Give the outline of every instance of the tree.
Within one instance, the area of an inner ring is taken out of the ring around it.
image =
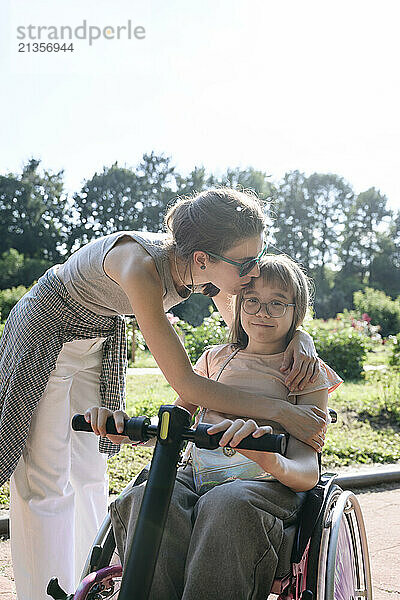
[[[31,159],[23,168],[21,175],[11,174],[0,177],[0,255],[12,248],[27,257],[45,259],[51,262],[56,262],[60,257],[60,248],[65,240],[65,232],[63,228],[65,217],[67,198],[63,190],[63,171],[53,174],[47,171],[39,173],[40,160]]]
[[[340,260],[343,270],[347,273],[357,273],[362,282],[366,277],[367,283],[375,277],[371,271],[375,254],[378,250],[378,238],[387,217],[392,214],[386,207],[387,198],[374,188],[370,188],[356,196],[348,211],[344,229],[343,241],[339,253]]]
[[[103,172],[95,175],[84,183],[81,192],[74,195],[74,204],[70,212],[70,232],[68,246],[68,250],[84,245],[92,239],[118,231],[127,230],[137,230],[160,231],[163,226],[163,217],[167,204],[174,195],[169,185],[173,179],[174,168],[169,165],[170,159],[152,154],[144,154],[141,162],[134,170],[126,168],[119,167],[117,162],[110,167],[104,167]]]
[[[3,253],[0,258],[0,290],[20,286],[30,286],[36,280],[49,268],[54,264],[53,262],[42,258],[36,258],[26,257],[12,247],[11,249]]]
[[[195,167],[186,177],[181,175],[179,173],[175,173],[176,194],[178,196],[186,196],[198,193],[202,191],[208,187],[207,181],[207,177],[206,172],[204,167]]]
[[[391,211],[387,210],[387,198],[374,188],[371,188],[366,191],[359,194],[356,201],[356,219],[360,226],[360,246],[363,256],[362,261],[364,268],[364,273],[368,276],[368,281],[373,278],[372,267],[375,253],[378,249],[378,239],[380,227],[384,221],[385,218],[391,216]]]
[[[157,232],[162,230],[164,226],[164,216],[167,206],[176,195],[175,188],[175,167],[170,165],[170,158],[162,155],[157,156],[153,151],[151,154],[144,154],[141,162],[137,167],[136,172],[139,179],[138,200],[142,206],[140,215],[141,223],[141,229]]]
[[[285,253],[303,265],[308,272],[313,263],[315,218],[307,187],[307,180],[304,174],[296,171],[286,173],[283,179],[277,187],[272,206],[272,215],[274,219],[274,240],[275,250]]]
[[[74,249],[85,244],[94,238],[109,234],[119,230],[140,229],[139,207],[137,199],[139,184],[137,175],[128,169],[119,167],[116,162],[110,167],[104,167],[102,173],[97,173],[90,179],[85,182],[80,192],[74,195],[74,202],[70,212],[70,229],[68,243],[68,250]]]
[[[274,188],[273,184],[269,181],[269,175],[262,171],[256,170],[251,167],[245,169],[235,168],[227,168],[226,172],[221,176],[210,175],[207,180],[207,187],[218,185],[228,186],[234,188],[240,188],[254,191],[258,196],[264,200],[269,198],[273,195]]]
[[[354,195],[352,188],[345,182],[343,178],[335,174],[327,174],[313,173],[306,181],[309,203],[312,211],[314,228],[313,230],[314,250],[313,270],[317,273],[320,281],[325,280],[325,268],[335,260],[339,247],[339,242],[344,226],[345,219]]]
[[[400,296],[400,210],[395,217],[392,218],[387,232],[378,232],[376,236],[376,250],[372,258],[370,272],[369,282],[372,287],[380,289],[393,298]]]

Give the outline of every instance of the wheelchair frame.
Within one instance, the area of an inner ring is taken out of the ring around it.
[[[360,507],[356,496],[351,492],[342,490],[335,482],[336,474],[327,473],[322,475],[317,485],[308,492],[300,515],[289,563],[279,568],[280,576],[275,579],[270,593],[278,595],[278,600],[372,600],[372,586],[366,532]],[[81,583],[74,595],[68,596],[59,588],[57,580],[51,580],[48,591],[53,597],[62,600],[100,600],[117,597],[122,574],[122,567],[115,563],[115,542],[109,513],[99,530],[84,568]],[[146,480],[149,473],[149,484],[152,470],[156,472],[160,464],[153,468],[155,453],[150,471],[146,467],[139,474],[123,491],[120,496],[124,495],[134,486],[139,485]],[[147,598],[147,592],[142,595],[141,591],[133,597]],[[159,444],[159,432],[156,448]],[[135,572],[144,572],[135,568]],[[166,508],[165,517],[169,504],[169,500]]]

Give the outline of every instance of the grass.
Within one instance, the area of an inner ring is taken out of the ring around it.
[[[367,373],[365,381],[343,383],[330,398],[329,405],[338,412],[338,423],[331,426],[328,431],[323,457],[323,467],[329,469],[335,469],[348,465],[380,463],[394,463],[400,461],[400,374],[392,370]],[[161,375],[129,375],[127,382],[127,413],[132,416],[141,414],[156,415],[161,404],[171,404],[177,395]],[[151,459],[153,449],[142,447],[134,449],[129,445],[124,445],[119,454],[109,459],[110,493],[119,493],[133,476],[137,474]],[[0,488],[0,504],[8,506],[8,483]]]
[[[145,368],[158,367],[158,366],[154,358],[150,352],[137,349],[135,357],[135,363],[132,365],[128,365],[136,368]]]
[[[389,342],[385,344],[379,344],[375,343],[372,348],[367,354],[365,364],[373,366],[387,365],[390,353],[393,345]]]
[[[366,375],[366,380],[361,382],[345,382],[330,398],[329,405],[338,412],[338,423],[331,426],[328,431],[323,458],[323,467],[329,469],[337,469],[346,465],[381,463],[392,463],[400,461],[400,404],[397,400],[400,396],[400,375],[393,373],[371,372]],[[151,416],[157,413],[159,404],[172,402],[176,395],[161,375],[128,376],[127,402],[129,415],[147,414]],[[123,447],[120,453],[109,461],[110,482],[113,493],[118,493],[130,479],[139,472],[145,464],[151,460],[152,449]]]

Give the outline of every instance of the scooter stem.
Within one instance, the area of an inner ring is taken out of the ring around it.
[[[158,555],[176,476],[177,467],[183,442],[182,435],[185,428],[189,427],[191,419],[189,412],[179,406],[165,405],[160,407],[157,439],[147,483],[137,521],[131,548],[124,561],[124,573],[118,600],[148,600]]]

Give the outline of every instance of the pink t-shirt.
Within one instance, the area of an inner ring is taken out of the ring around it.
[[[266,397],[275,398],[288,401],[293,404],[300,403],[297,397],[319,390],[327,389],[329,393],[336,389],[343,381],[329,366],[320,359],[321,372],[315,382],[306,386],[302,391],[291,392],[284,384],[286,375],[279,371],[282,364],[284,352],[270,355],[248,353],[243,350],[239,350],[223,369],[218,381],[222,383],[242,390],[246,392],[259,393]],[[235,348],[230,343],[211,347],[205,351],[195,364],[194,369],[199,375],[212,379],[216,379],[220,369],[229,356],[235,352]],[[221,414],[208,409],[202,421],[209,423],[221,421]],[[258,425],[271,425],[276,433],[285,432],[277,422],[257,419]],[[239,415],[223,415],[234,420]]]

